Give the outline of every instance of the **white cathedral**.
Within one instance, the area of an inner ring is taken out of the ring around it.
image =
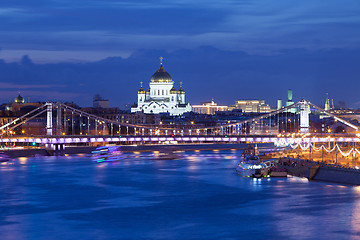
[[[171,115],[181,115],[186,112],[191,112],[192,108],[190,104],[185,102],[185,92],[182,87],[182,83],[180,81],[180,87],[178,91],[174,88],[174,82],[170,74],[166,72],[163,66],[162,61],[163,57],[160,57],[160,66],[158,70],[152,75],[151,80],[149,84],[149,88],[147,92],[143,89],[141,81],[141,86],[138,92],[138,100],[137,105],[131,108],[131,112],[136,112],[141,111],[145,113],[151,113],[155,114],[168,112]]]

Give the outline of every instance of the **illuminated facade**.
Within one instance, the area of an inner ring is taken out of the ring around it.
[[[209,102],[202,103],[201,105],[193,105],[192,107],[192,111],[195,113],[204,114],[213,115],[218,111],[226,111],[228,110],[228,106],[219,106],[213,101]]]
[[[235,102],[235,105],[233,105],[229,106],[229,110],[237,109],[241,109],[243,113],[264,113],[271,112],[271,109],[269,105],[264,103],[266,102],[263,100],[239,100]]]
[[[152,75],[149,85],[149,89],[145,92],[142,86],[142,81],[141,86],[138,92],[138,100],[136,106],[131,108],[131,112],[137,112],[141,111],[145,113],[151,113],[155,114],[162,113],[168,113],[171,115],[181,115],[186,112],[190,112],[192,109],[191,105],[185,101],[185,92],[182,87],[182,83],[180,83],[180,89],[177,91],[174,86],[174,82],[170,74],[166,72],[163,66],[161,56],[160,60],[161,60],[159,69]]]

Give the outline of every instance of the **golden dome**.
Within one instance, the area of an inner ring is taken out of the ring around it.
[[[142,86],[142,82],[140,82],[141,84],[141,86],[139,90],[138,91],[139,94],[145,94],[145,91]]]
[[[20,95],[20,91],[19,94],[15,99],[14,102],[17,103],[24,103],[25,102],[24,98]]]
[[[161,60],[159,69],[153,74],[151,78],[151,82],[173,82],[172,79],[172,78],[169,73],[167,73],[162,64],[162,57],[160,57],[160,61]]]
[[[174,85],[170,91],[170,94],[176,94],[177,92],[177,91],[174,87]]]
[[[182,87],[182,82],[180,82],[180,88],[178,92],[180,94],[185,94],[185,92]]]

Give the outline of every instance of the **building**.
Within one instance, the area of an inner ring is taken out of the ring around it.
[[[109,100],[106,100],[102,98],[99,94],[97,94],[94,96],[93,103],[93,107],[96,108],[109,108]]]
[[[294,104],[293,97],[293,93],[291,89],[289,89],[288,92],[288,99],[286,103],[286,107],[290,106]],[[292,113],[297,113],[297,108],[292,108],[288,110],[286,111]]]
[[[326,97],[324,109],[325,111],[329,111],[331,109],[330,106],[330,102],[328,97],[328,93],[326,93]]]
[[[180,83],[180,87],[178,91],[175,89],[173,80],[169,73],[166,72],[163,66],[162,61],[162,57],[160,57],[160,66],[158,70],[153,74],[150,80],[149,89],[145,92],[142,86],[142,81],[141,86],[138,92],[138,99],[137,104],[131,108],[131,112],[140,112],[156,114],[163,113],[168,113],[171,115],[181,115],[186,112],[190,112],[192,109],[191,105],[185,101],[185,92],[182,87],[182,83]]]
[[[264,113],[271,112],[271,109],[269,105],[264,103],[266,102],[263,100],[237,100],[234,105],[230,105],[229,108],[229,110],[237,109],[241,109],[243,113]]]
[[[202,105],[194,105],[192,106],[192,110],[194,113],[205,114],[214,115],[216,112],[221,111],[226,111],[228,110],[228,106],[218,106],[213,100],[210,102],[204,102],[200,104]]]

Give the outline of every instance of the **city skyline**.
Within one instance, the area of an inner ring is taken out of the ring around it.
[[[345,54],[339,55],[338,68],[331,68],[327,62],[317,62],[312,52],[301,50],[296,51],[302,53],[302,59],[292,60],[294,54],[288,52],[281,55],[270,56],[265,60],[261,60],[261,56],[254,56],[239,52],[226,52],[209,47],[204,47],[194,51],[182,50],[171,53],[160,51],[139,51],[137,55],[124,59],[115,57],[92,63],[75,63],[37,64],[32,62],[30,58],[25,56],[20,63],[12,63],[0,62],[0,71],[3,79],[7,77],[10,81],[0,81],[2,85],[0,100],[4,103],[12,100],[17,96],[19,89],[26,101],[45,101],[49,100],[75,102],[82,106],[90,106],[94,95],[99,94],[110,101],[110,106],[123,108],[125,104],[133,104],[137,101],[136,92],[140,86],[141,81],[145,83],[143,88],[148,88],[147,82],[149,82],[151,75],[158,69],[160,55],[165,55],[164,63],[165,67],[177,83],[175,88],[179,88],[179,82],[183,82],[189,103],[195,104],[213,99],[220,104],[233,104],[236,100],[247,99],[263,99],[271,106],[276,106],[277,99],[287,100],[287,89],[294,89],[294,100],[307,99],[324,106],[327,92],[330,99],[334,99],[335,104],[340,101],[345,101],[348,107],[359,108],[360,104],[356,92],[356,88],[339,88],[338,85],[340,80],[350,86],[356,86],[360,83],[356,82],[355,76],[344,79],[340,78],[341,71],[346,72],[351,71],[355,74],[360,76],[360,71],[350,65],[356,63]],[[234,61],[227,61],[229,55],[235,55]],[[208,51],[204,57],[200,55],[204,48]],[[297,67],[298,61],[303,61],[303,68]],[[289,81],[292,70],[297,75],[291,77],[294,81]],[[222,73],[214,72],[216,68],[224,69]],[[286,61],[290,69],[282,69]],[[321,58],[326,58],[327,52],[322,52]],[[317,68],[313,69],[313,64],[317,64]],[[219,56],[208,60],[213,55]],[[29,81],[35,77],[37,81]],[[99,84],[99,78],[103,82]],[[319,78],[313,77],[317,74]],[[343,64],[346,61],[349,65]]]

